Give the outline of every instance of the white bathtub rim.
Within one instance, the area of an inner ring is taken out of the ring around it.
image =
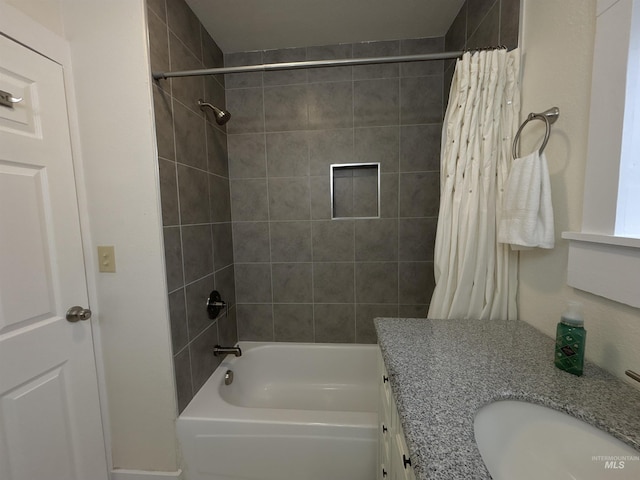
[[[218,390],[223,380],[224,375],[227,370],[233,370],[235,363],[241,359],[228,354],[227,356],[201,388],[178,418],[177,422],[188,420],[226,422],[247,422],[293,424],[305,425],[310,423],[350,426],[358,426],[367,427],[377,422],[377,412],[341,411],[308,410],[249,407],[236,406],[228,402],[221,397]],[[252,350],[270,348],[293,348],[302,346],[325,350],[338,349],[359,349],[368,350],[377,349],[377,345],[365,344],[332,344],[277,342],[257,342],[243,341],[238,343],[244,353]],[[214,411],[216,416],[211,416]]]

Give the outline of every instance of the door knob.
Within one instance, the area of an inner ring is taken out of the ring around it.
[[[75,323],[75,322],[87,320],[91,318],[92,313],[90,309],[86,309],[80,306],[73,306],[67,311],[66,315],[66,319],[70,322]]]

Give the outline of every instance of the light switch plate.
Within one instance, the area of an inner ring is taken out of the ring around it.
[[[114,246],[98,246],[98,251],[99,271],[107,273],[116,273],[115,254]]]

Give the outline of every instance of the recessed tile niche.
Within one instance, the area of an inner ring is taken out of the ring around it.
[[[380,206],[380,163],[361,163],[357,164],[331,164],[331,197],[332,219],[357,218],[379,218]]]

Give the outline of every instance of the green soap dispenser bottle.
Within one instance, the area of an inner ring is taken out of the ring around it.
[[[585,343],[586,343],[586,331],[584,328],[584,321],[581,309],[581,304],[577,302],[569,302],[567,310],[562,314],[561,319],[557,326],[555,353],[555,363],[556,367],[578,376],[582,375],[583,371]]]

